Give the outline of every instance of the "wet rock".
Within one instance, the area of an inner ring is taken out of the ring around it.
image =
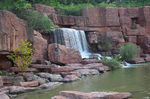
[[[70,49],[65,47],[65,46],[57,44],[52,44],[48,45],[48,53],[49,59],[53,62],[57,64],[64,64],[73,63],[77,63],[81,62],[82,58],[81,57],[80,52],[74,49]]]
[[[38,76],[31,73],[25,73],[23,74],[27,81],[38,81],[40,83],[38,84],[43,84],[47,82],[48,82],[48,80],[44,78],[42,78]]]
[[[39,86],[39,88],[45,89],[48,88],[53,88],[58,86],[62,84],[63,83],[57,82],[48,82],[50,83],[46,83]]]
[[[20,85],[23,87],[36,87],[40,84],[39,83],[38,81],[33,81],[29,82],[20,82]]]
[[[12,94],[17,94],[26,92],[33,91],[39,89],[36,87],[26,87],[16,86],[12,86],[10,87],[9,88],[9,93]]]
[[[81,69],[73,71],[73,72],[79,73],[83,76],[90,75],[94,75],[99,74],[99,71],[95,69]]]
[[[10,99],[8,95],[4,94],[0,94],[0,99]]]
[[[50,99],[61,99],[61,96],[64,97],[67,99],[69,98],[70,99],[127,99],[131,97],[133,95],[130,93],[125,92],[127,93],[125,93],[121,92],[123,93],[115,92],[94,92],[88,93],[73,91],[61,91],[59,94],[60,96],[56,96]]]
[[[48,44],[46,39],[44,39],[40,33],[36,31],[34,31],[34,32],[33,36],[34,34],[33,39],[33,54],[34,52],[33,61],[34,63],[38,61],[39,60],[47,60],[48,57],[47,52],[47,48]]]
[[[53,82],[57,82],[62,80],[62,76],[59,74],[55,74],[43,73],[38,73],[38,74],[40,77],[48,79]]]
[[[6,85],[20,85],[20,82],[23,82],[24,80],[22,76],[13,77],[9,76],[2,76],[3,85],[5,86]]]
[[[63,96],[55,96],[50,99],[69,99]]]
[[[77,80],[81,80],[80,79],[77,75],[67,75],[60,81],[65,82],[72,82]]]

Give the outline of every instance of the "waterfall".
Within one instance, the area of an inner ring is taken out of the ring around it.
[[[55,42],[56,43],[63,45],[64,45],[68,48],[70,48],[77,49],[80,53],[83,59],[84,58],[91,58],[96,57],[100,59],[101,55],[100,54],[90,53],[86,37],[85,32],[82,30],[78,30],[67,28],[58,28],[60,29],[56,29],[54,32],[54,36]]]

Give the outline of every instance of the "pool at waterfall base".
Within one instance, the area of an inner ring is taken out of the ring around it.
[[[144,64],[146,65],[142,65],[132,66],[128,68],[124,68],[108,72],[107,72],[103,74],[91,76],[86,77],[79,81],[74,82],[70,83],[66,83],[56,88],[52,89],[40,90],[23,94],[18,95],[15,99],[49,99],[53,96],[58,95],[59,92],[62,91],[67,90],[71,90],[85,92],[98,92],[96,91],[105,92],[109,92],[113,91],[118,92],[131,92],[133,95],[134,96],[130,99],[150,99],[150,64]]]

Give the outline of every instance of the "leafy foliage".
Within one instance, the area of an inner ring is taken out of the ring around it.
[[[112,70],[116,69],[120,67],[120,61],[116,60],[118,59],[112,58],[103,57],[102,60],[101,58],[102,64],[103,64],[110,67],[111,71]]]
[[[98,43],[102,48],[104,51],[110,51],[112,48],[112,43],[111,45],[112,41],[112,36],[105,34],[103,35],[99,35],[98,39]]]
[[[25,70],[27,70],[28,66],[32,63],[32,59],[33,53],[32,48],[29,48],[33,45],[25,40],[24,42],[22,39],[18,46],[18,48],[14,48],[14,53],[12,53],[9,55],[7,55],[7,58],[13,61],[13,62],[16,66],[20,67],[22,71]]]
[[[50,31],[52,27],[53,29],[55,26],[51,20],[49,18],[38,12],[26,10],[21,10],[23,11],[17,11],[16,13],[19,18],[26,20],[29,26],[36,30]]]
[[[122,60],[128,61],[129,60],[133,59],[135,57],[139,50],[138,49],[136,45],[132,43],[126,43],[125,45],[121,47],[120,53]]]

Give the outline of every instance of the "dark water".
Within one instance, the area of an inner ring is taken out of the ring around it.
[[[148,66],[133,66],[130,68],[125,68],[117,70],[110,72],[105,73],[100,75],[92,76],[87,77],[80,81],[75,82],[71,83],[64,84],[54,89],[50,90],[40,90],[24,94],[20,95],[15,99],[50,99],[50,97],[57,95],[58,95],[58,92],[64,90],[73,90],[86,92],[101,91],[105,91],[109,92],[111,91],[126,92],[130,92],[133,94],[133,98],[131,99],[150,99],[150,65]]]

